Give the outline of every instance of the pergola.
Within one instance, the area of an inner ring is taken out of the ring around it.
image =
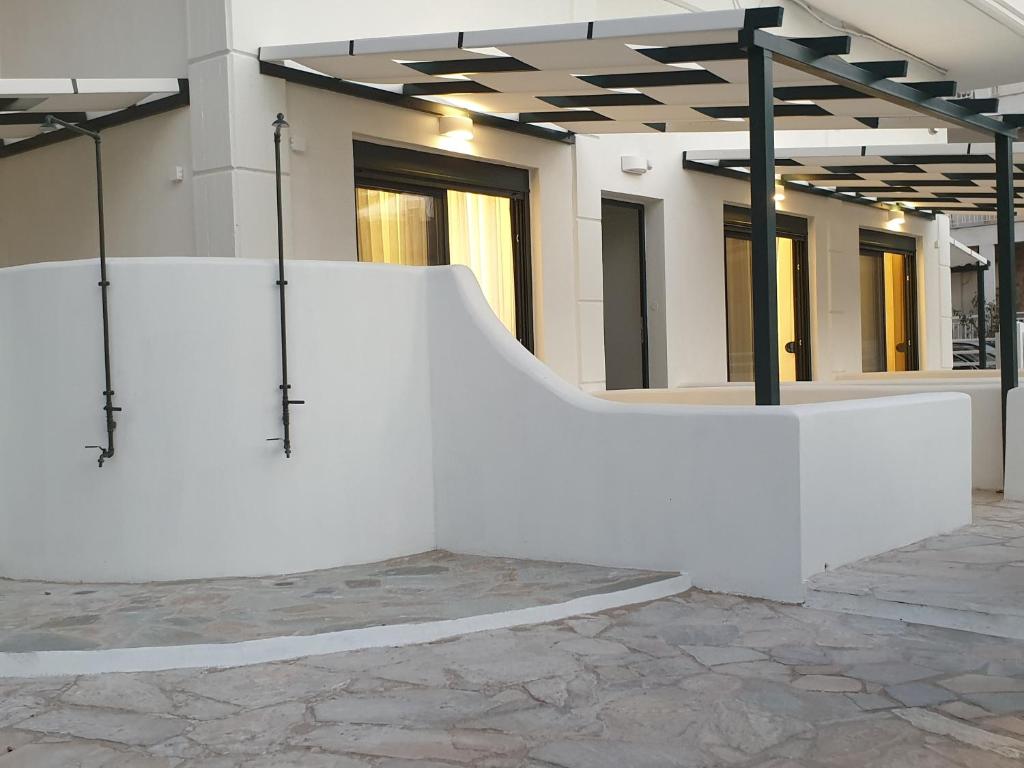
[[[755,391],[758,405],[779,405],[774,187],[776,170],[775,129],[961,128],[994,145],[993,196],[999,230],[1000,317],[1007,328],[1013,327],[1013,225],[1014,207],[1012,143],[1024,116],[989,116],[998,111],[997,99],[955,99],[956,85],[948,82],[906,82],[907,61],[852,62],[843,58],[851,49],[850,37],[787,38],[765,31],[782,24],[783,8],[769,7],[516,28],[273,46],[260,50],[261,71],[293,82],[439,114],[467,114],[479,123],[571,142],[573,133],[635,133],[731,131],[747,128],[750,138],[748,163],[751,197]],[[1014,339],[1003,333],[1002,381],[1004,408],[1006,392],[1018,384]]]
[[[0,78],[0,158],[28,151],[35,148],[74,138],[75,133],[66,131],[45,133],[44,122],[49,113],[64,121],[97,131],[189,104],[188,80],[161,78],[50,78],[28,79]]]

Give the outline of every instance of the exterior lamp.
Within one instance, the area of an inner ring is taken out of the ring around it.
[[[893,206],[888,215],[888,223],[892,226],[902,226],[905,222],[905,216],[902,210],[897,206]]]
[[[105,385],[103,393],[107,440],[105,445],[89,445],[84,447],[99,450],[98,466],[102,467],[105,461],[113,457],[115,452],[114,433],[116,426],[115,413],[121,411],[120,407],[114,406],[113,401],[114,392],[112,384],[108,313],[108,288],[110,284],[107,278],[105,243],[105,231],[102,170],[101,141],[100,134],[59,118],[52,114],[47,114],[40,126],[40,131],[44,133],[52,133],[62,128],[92,139],[95,147],[95,164],[97,203],[99,257],[101,298]]]
[[[776,181],[775,186],[775,191],[773,197],[773,201],[780,202],[786,199],[785,190],[784,186],[781,181]]]
[[[444,115],[439,117],[439,134],[444,137],[467,141],[472,140],[474,136],[472,119],[468,117],[460,115]]]

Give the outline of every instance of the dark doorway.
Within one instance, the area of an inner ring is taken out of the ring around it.
[[[610,390],[644,388],[649,387],[648,359],[644,207],[640,204],[604,199],[602,203],[602,240],[604,333],[606,388]]]

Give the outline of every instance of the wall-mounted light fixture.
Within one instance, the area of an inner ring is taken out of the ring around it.
[[[888,223],[892,226],[902,226],[905,222],[905,215],[902,209],[898,206],[894,205],[890,210],[888,216]]]
[[[635,175],[641,175],[652,169],[652,165],[647,158],[634,155],[624,155],[620,157],[620,165],[622,172]]]
[[[785,187],[781,181],[777,180],[775,184],[775,191],[772,199],[776,202],[780,202],[785,200]]]
[[[466,116],[456,115],[445,115],[439,117],[439,134],[444,137],[467,141],[472,140],[474,136],[473,125],[472,119]]]

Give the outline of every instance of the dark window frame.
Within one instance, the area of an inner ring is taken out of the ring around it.
[[[639,247],[639,264],[641,283],[641,317],[642,329],[641,338],[642,370],[642,388],[646,389],[650,387],[649,328],[646,241],[646,206],[642,203],[621,200],[603,196],[600,203],[616,206],[634,211],[638,217]]]
[[[535,343],[530,225],[529,171],[504,165],[356,140],[353,140],[354,187],[430,196],[435,202],[434,232],[435,248],[431,249],[430,265],[446,265],[450,263],[446,190],[483,194],[508,198],[511,204],[511,232],[513,251],[513,273],[516,309],[516,338],[533,353]]]
[[[794,287],[794,323],[798,348],[796,359],[797,381],[811,381],[813,374],[810,323],[809,222],[806,218],[776,212],[776,236],[791,239],[794,243],[793,261],[794,265],[793,283]],[[725,242],[729,237],[751,241],[752,235],[749,209],[726,204],[724,210],[723,260],[726,303],[727,381],[733,381],[728,362],[730,353],[729,345],[728,288],[728,270],[725,266],[726,253]]]
[[[895,253],[904,256],[904,267],[907,278],[904,287],[905,321],[907,329],[907,371],[920,371],[919,338],[919,323],[917,257],[917,240],[913,237],[896,233],[860,228],[858,255],[884,258],[884,252]]]

